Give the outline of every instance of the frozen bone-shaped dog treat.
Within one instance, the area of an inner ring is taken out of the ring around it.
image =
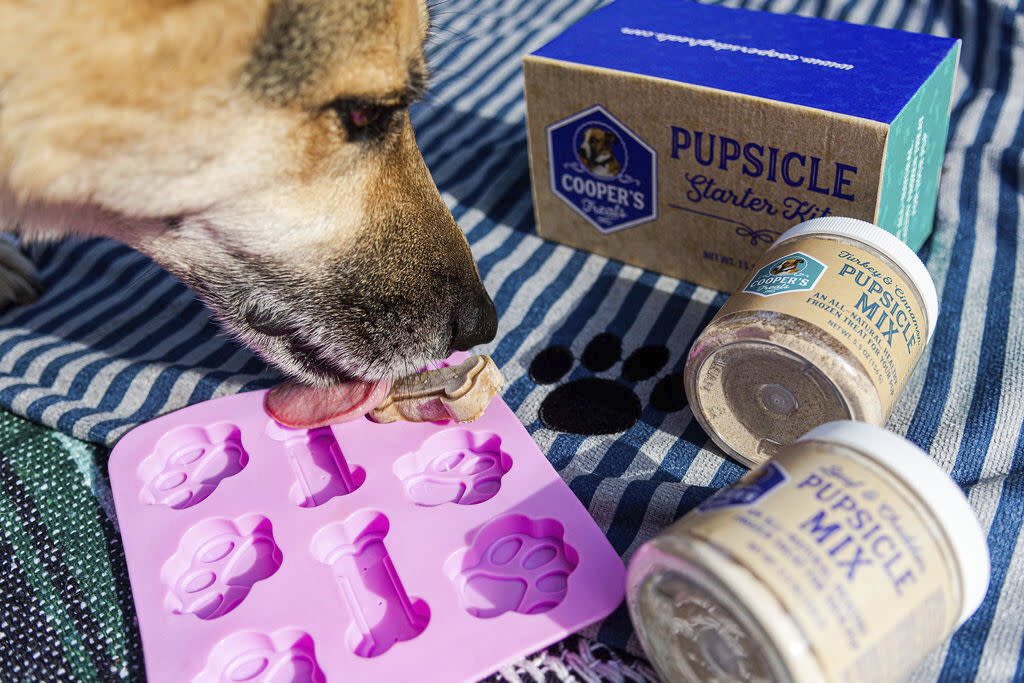
[[[493,397],[503,385],[503,377],[492,359],[487,356],[475,355],[455,366],[450,366],[414,374],[395,381],[389,395],[372,413],[373,419],[384,424],[401,419],[414,422],[452,419],[459,422],[470,422],[480,417]]]

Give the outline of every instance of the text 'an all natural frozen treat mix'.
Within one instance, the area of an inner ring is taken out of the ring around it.
[[[827,20],[721,7],[677,0],[618,0],[588,16],[524,59],[530,161],[538,231],[544,237],[717,289],[731,290],[743,281],[761,254],[790,226],[817,217],[839,214],[879,224],[916,250],[931,232],[959,47],[959,40]]]

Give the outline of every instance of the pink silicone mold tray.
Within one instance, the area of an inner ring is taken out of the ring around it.
[[[513,659],[529,654],[610,613],[624,597],[624,566],[583,506],[563,482],[503,401],[497,398],[476,423],[377,424],[364,419],[314,431],[287,429],[271,421],[261,408],[265,392],[251,392],[198,404],[138,427],[122,438],[111,454],[109,470],[139,620],[148,680],[199,683],[475,681]]]

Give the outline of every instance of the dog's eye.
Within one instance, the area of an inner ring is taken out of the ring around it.
[[[379,120],[383,114],[382,108],[378,107],[359,107],[350,111],[349,116],[349,120],[351,125],[357,128],[363,128],[373,124]]]
[[[354,102],[347,100],[337,100],[329,106],[337,115],[342,126],[345,130],[349,139],[365,139],[381,137],[387,132],[394,114],[400,107]]]

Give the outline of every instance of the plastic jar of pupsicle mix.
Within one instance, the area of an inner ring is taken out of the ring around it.
[[[684,387],[695,418],[725,452],[749,467],[759,464],[812,428],[831,421],[851,419],[881,426],[888,418],[933,331],[938,309],[935,286],[924,264],[901,239],[870,223],[850,218],[827,217],[808,220],[784,232],[756,265],[753,275],[730,298],[690,348],[684,373]]]
[[[927,454],[902,437],[877,426],[845,421],[821,425],[728,488],[709,498],[635,553],[627,573],[627,603],[643,647],[665,681],[899,681],[975,612],[986,593],[991,569],[985,536],[962,490]]]

